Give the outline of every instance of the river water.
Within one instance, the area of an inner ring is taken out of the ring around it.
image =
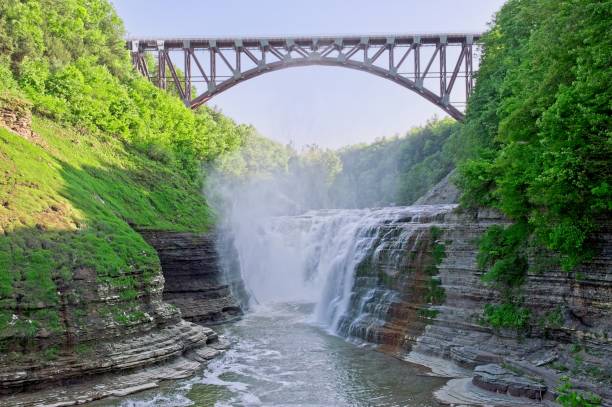
[[[439,406],[432,398],[432,392],[446,383],[444,379],[429,376],[419,367],[331,334],[312,322],[313,304],[282,304],[258,305],[240,321],[220,327],[219,331],[234,343],[223,356],[214,360],[195,378],[176,383],[166,384],[163,388],[112,404],[124,407],[159,406],[300,406],[306,407],[351,406],[387,406],[418,407]]]

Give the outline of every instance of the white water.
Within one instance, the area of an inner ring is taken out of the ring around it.
[[[349,312],[356,268],[366,255],[371,255],[374,260],[384,253],[391,253],[394,258],[386,259],[389,276],[396,272],[408,248],[404,247],[410,236],[418,230],[417,226],[451,210],[455,205],[434,205],[429,206],[395,207],[355,210],[324,210],[310,211],[300,216],[273,216],[260,212],[235,212],[226,225],[225,233],[229,233],[239,260],[240,273],[250,296],[250,304],[300,302],[316,304],[313,316],[314,320],[331,331],[336,332],[343,317]],[[372,311],[373,316],[382,314],[394,297],[392,293],[378,293],[379,298]],[[371,291],[359,299],[359,312],[363,313],[375,293]],[[400,227],[388,228],[396,224]],[[389,236],[392,232],[398,235]]]

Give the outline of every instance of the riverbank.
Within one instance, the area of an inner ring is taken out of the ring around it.
[[[159,387],[163,381],[183,379],[191,376],[201,369],[210,360],[222,353],[228,346],[227,342],[210,329],[186,322],[182,322],[173,327],[158,330],[147,336],[146,340],[128,341],[127,344],[136,345],[128,348],[126,344],[120,344],[114,348],[115,354],[103,354],[105,369],[94,369],[95,360],[88,359],[90,365],[83,367],[83,371],[89,374],[58,383],[46,383],[43,390],[33,390],[0,398],[0,406],[7,407],[50,406],[54,407],[79,405],[107,398],[120,398],[135,393]],[[91,373],[95,371],[99,371],[95,376]],[[107,371],[112,373],[101,373]]]

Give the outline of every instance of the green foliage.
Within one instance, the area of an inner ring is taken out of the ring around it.
[[[445,246],[444,245],[439,243],[435,243],[432,248],[432,254],[433,260],[435,265],[440,265],[443,260],[446,256],[445,250]]]
[[[194,180],[198,177],[201,161],[211,160],[220,154],[237,148],[242,141],[242,131],[233,122],[217,112],[204,108],[195,113],[185,107],[179,99],[158,89],[132,71],[127,52],[124,48],[123,26],[107,0],[71,0],[58,2],[49,0],[10,1],[0,4],[0,40],[4,39],[0,46],[7,50],[4,62],[0,60],[0,73],[5,73],[10,66],[12,74],[0,82],[3,89],[13,88],[15,81],[33,103],[35,112],[77,127],[113,136],[145,152],[150,158],[175,167]]]
[[[518,331],[524,330],[528,327],[531,315],[530,310],[519,306],[513,303],[503,303],[498,305],[486,304],[484,310],[484,318],[485,322],[495,328],[512,328]]]
[[[610,107],[612,72],[609,68],[612,63],[612,38],[608,33],[612,10],[610,1],[586,0],[539,0],[533,1],[509,0],[499,12],[491,29],[484,37],[484,51],[477,84],[469,105],[466,120],[461,132],[464,148],[460,155],[469,159],[461,164],[459,184],[464,191],[462,201],[467,206],[491,206],[499,209],[513,220],[522,224],[537,244],[558,252],[563,269],[570,270],[593,254],[589,239],[600,225],[599,219],[608,215],[612,205],[612,174],[609,170],[609,159],[612,155]]]
[[[441,238],[443,233],[442,229],[436,226],[431,226],[433,227],[430,227],[431,240],[435,243],[436,242]]]
[[[57,359],[57,358],[59,354],[59,347],[55,346],[50,346],[52,347],[49,347],[43,351],[43,356],[46,360],[51,361]]]
[[[420,317],[430,319],[435,319],[439,313],[439,311],[438,310],[425,308],[422,308],[418,310],[417,315]]]
[[[215,160],[215,168],[220,172],[235,180],[243,180],[248,177],[257,178],[269,178],[276,174],[288,171],[288,165],[290,157],[294,154],[293,150],[289,147],[259,135],[253,127],[243,126],[239,128],[242,132],[241,137],[241,145],[239,149],[220,156]]]
[[[415,128],[402,137],[382,138],[371,144],[361,144],[347,147],[338,151],[342,165],[342,170],[334,180],[331,190],[332,204],[337,207],[368,207],[395,204],[410,204],[420,197],[454,168],[454,144],[450,142],[459,126],[450,119],[429,121],[424,127]]]
[[[251,128],[243,128],[241,149],[222,156],[215,161],[215,168],[227,177],[222,183],[244,182],[246,178],[253,180],[274,180],[276,189],[282,190],[283,194],[306,209],[329,207],[352,208],[399,204],[410,204],[443,178],[453,169],[458,125],[450,119],[429,121],[425,126],[413,129],[405,136],[380,139],[373,143],[350,146],[336,151],[322,148],[316,145],[308,145],[299,151],[260,136]]]
[[[242,145],[240,149],[229,154],[221,156],[215,162],[214,168],[222,175],[221,179],[212,179],[210,185],[212,190],[218,189],[222,190],[229,185],[248,183],[259,184],[261,190],[269,190],[273,193],[282,195],[283,200],[298,206],[300,210],[327,207],[331,205],[330,196],[333,192],[332,182],[341,170],[341,163],[337,153],[333,150],[321,148],[317,145],[307,145],[298,152],[290,146],[284,146],[277,142],[265,138],[259,135],[251,127],[242,127]]]
[[[561,307],[557,307],[557,308],[551,311],[544,314],[540,320],[540,326],[544,328],[558,328],[562,327],[564,323],[564,319],[563,314]]]
[[[556,390],[559,394],[555,401],[559,402],[564,407],[594,407],[601,406],[601,398],[594,394],[577,391],[573,389],[570,379],[566,376],[561,378],[562,383]]]
[[[435,277],[431,277],[426,288],[425,299],[426,303],[436,304],[440,304],[444,302],[445,298],[445,291],[443,287],[441,287],[441,281]]]
[[[526,275],[528,267],[526,256],[524,252],[528,235],[528,229],[526,225],[522,223],[517,223],[506,227],[498,225],[494,225],[487,230],[480,240],[479,245],[479,252],[477,258],[478,265],[482,269],[489,268],[482,278],[485,282],[491,283],[498,288],[503,291],[522,285]]]
[[[156,253],[134,229],[151,229],[173,231],[205,231],[214,220],[201,194],[202,178],[201,164],[238,147],[243,142],[245,129],[216,111],[204,108],[194,113],[175,97],[160,90],[133,72],[124,43],[122,23],[107,0],[8,0],[0,2],[0,108],[8,109],[25,118],[33,111],[33,136],[27,140],[4,129],[0,130],[0,215],[0,342],[15,338],[30,341],[40,332],[56,333],[65,328],[58,304],[75,301],[81,293],[65,292],[76,272],[92,272],[98,287],[118,296],[120,302],[112,316],[123,323],[134,323],[145,317],[137,304],[138,296],[147,291],[161,270]]]

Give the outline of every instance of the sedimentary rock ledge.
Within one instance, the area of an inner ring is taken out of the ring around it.
[[[214,234],[179,233],[147,231],[140,231],[144,238],[157,250],[160,260],[165,281],[163,293],[163,300],[180,308],[182,317],[187,320],[208,325],[225,322],[238,318],[242,313],[241,309],[230,288],[230,282],[226,281],[219,263],[219,255],[217,251]]]
[[[101,367],[101,362],[105,359],[103,355],[90,361],[90,366],[81,365],[83,372],[88,373],[95,369],[92,365],[98,365],[97,371],[105,370],[109,373],[59,382],[57,386],[49,387],[39,391],[16,394],[0,399],[0,407],[51,406],[55,407],[77,405],[109,397],[121,397],[134,393],[158,387],[161,381],[185,378],[192,375],[211,359],[227,348],[227,342],[209,329],[184,321],[175,326],[167,328],[134,342],[121,344],[113,349],[113,353],[107,357],[108,366]],[[156,363],[145,368],[139,368],[117,372],[115,369],[146,365]]]

